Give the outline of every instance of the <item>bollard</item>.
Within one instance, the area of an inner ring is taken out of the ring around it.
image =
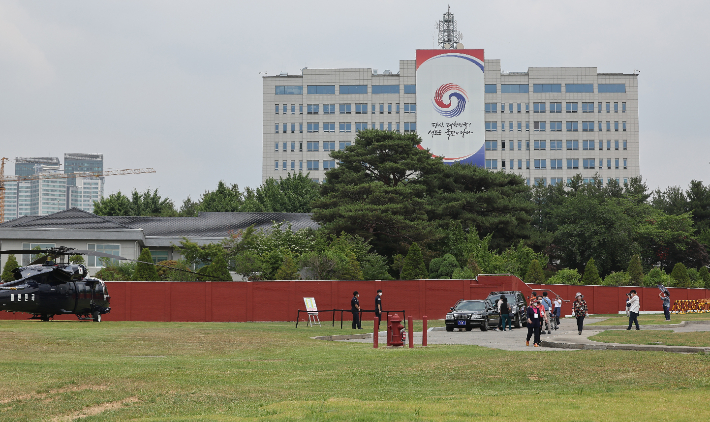
[[[410,316],[408,318],[408,323],[409,343],[409,348],[413,348],[413,318],[414,317]]]
[[[424,314],[422,324],[423,322],[422,337],[422,346],[427,346],[427,316],[425,315]]]
[[[375,316],[374,320],[373,339],[373,348],[378,348],[378,332],[379,318]]]

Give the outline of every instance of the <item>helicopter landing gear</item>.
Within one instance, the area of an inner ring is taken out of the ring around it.
[[[94,323],[95,322],[101,322],[101,315],[98,311],[94,311],[92,314]]]
[[[40,317],[40,320],[44,322],[48,322],[52,316],[46,314],[42,314]]]

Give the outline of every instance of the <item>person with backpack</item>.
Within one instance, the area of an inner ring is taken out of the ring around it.
[[[530,305],[527,309],[527,324],[528,332],[526,340],[526,346],[529,346],[529,342],[531,338],[534,334],[534,347],[539,347],[540,341],[540,331],[541,321],[543,317],[538,306],[537,298],[530,298]]]
[[[501,295],[500,304],[500,317],[502,324],[502,331],[506,331],[505,327],[507,322],[510,331],[512,331],[512,320],[510,315],[512,308],[508,303],[505,295]]]

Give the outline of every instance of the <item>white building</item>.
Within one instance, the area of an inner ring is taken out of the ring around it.
[[[638,87],[636,74],[598,73],[596,67],[529,68],[527,72],[501,72],[500,60],[485,60],[485,162],[488,169],[518,174],[531,183],[554,184],[568,180],[578,173],[588,180],[597,174],[605,183],[612,178],[622,183],[640,175],[639,157]],[[303,69],[302,74],[263,77],[263,156],[262,179],[284,177],[293,172],[308,172],[313,180],[324,181],[324,172],[336,165],[329,153],[336,149],[342,149],[354,140],[356,131],[364,127],[409,132],[417,131],[424,138],[429,128],[416,127],[416,73],[414,60],[401,60],[399,72],[379,72],[370,68],[344,69]]]

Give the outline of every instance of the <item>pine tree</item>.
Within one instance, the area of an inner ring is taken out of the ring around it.
[[[525,283],[532,284],[541,284],[545,282],[544,272],[538,260],[535,259],[530,262],[527,273],[524,278]]]
[[[2,272],[1,278],[2,282],[7,282],[15,280],[15,277],[13,273],[13,270],[19,267],[18,262],[14,254],[10,254],[7,260],[4,268]]]
[[[671,273],[671,278],[674,282],[675,287],[683,287],[685,288],[690,287],[690,279],[687,272],[685,265],[681,263],[677,263],[674,267]]]
[[[232,281],[231,275],[229,272],[228,265],[223,253],[221,253],[216,256],[211,264],[203,268],[204,271],[200,271],[200,273],[205,274],[212,277],[202,281]]]
[[[138,263],[137,264],[136,269],[132,279],[135,281],[156,281],[160,279],[155,266],[152,263],[152,257],[150,252],[148,248],[143,248],[139,256],[138,261],[143,261]]]
[[[417,243],[413,243],[410,247],[408,252],[404,260],[404,264],[401,272],[400,279],[405,280],[413,280],[426,278],[428,274],[426,269],[421,250]]]
[[[482,272],[478,264],[475,259],[471,256],[468,261],[466,267],[472,272],[473,276],[473,278],[477,277]]]
[[[602,281],[599,275],[594,259],[590,258],[586,265],[583,276],[581,281],[583,285],[601,285]]]
[[[644,276],[641,263],[640,256],[637,254],[631,258],[627,270],[627,272],[630,277],[630,284],[634,286],[641,286],[643,283],[643,278]]]
[[[294,280],[299,279],[298,272],[298,267],[296,263],[290,255],[285,255],[283,262],[275,274],[275,280]]]
[[[709,272],[707,267],[704,266],[700,268],[699,273],[700,278],[704,281],[704,286],[706,289],[710,289],[710,272]]]

